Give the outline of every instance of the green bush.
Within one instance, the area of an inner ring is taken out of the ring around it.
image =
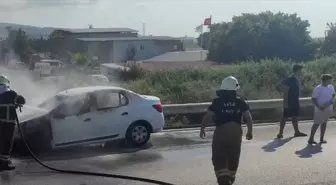
[[[247,61],[239,64],[223,66],[212,69],[186,69],[180,70],[149,73],[143,77],[127,84],[127,88],[141,94],[154,95],[160,97],[164,104],[174,103],[209,102],[215,95],[215,90],[219,88],[221,82],[226,76],[233,75],[238,79],[241,86],[240,94],[247,99],[261,99],[280,98],[281,94],[276,91],[276,85],[282,81],[285,77],[291,73],[292,62],[288,61],[284,61],[276,60],[264,60],[260,62]],[[336,58],[324,58],[313,61],[302,63],[304,67],[301,80],[302,84],[301,93],[302,97],[310,96],[313,89],[320,81],[320,75],[324,73],[330,73],[336,77]]]

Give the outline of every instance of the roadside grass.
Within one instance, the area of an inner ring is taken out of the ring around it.
[[[215,95],[215,90],[219,88],[221,81],[227,76],[231,75],[236,77],[241,85],[240,94],[247,99],[265,99],[278,98],[282,95],[276,91],[276,85],[282,81],[285,77],[291,73],[291,67],[294,63],[290,61],[276,60],[264,60],[259,62],[247,61],[232,65],[227,65],[211,69],[185,69],[170,71],[163,71],[144,74],[136,80],[127,82],[126,87],[133,91],[141,94],[154,95],[160,97],[163,104],[178,103],[186,103],[209,102]],[[336,58],[323,58],[308,62],[300,63],[304,66],[301,81],[301,97],[310,96],[313,89],[320,81],[320,75],[324,73],[329,73],[336,77]]]

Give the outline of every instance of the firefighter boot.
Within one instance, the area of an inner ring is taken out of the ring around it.
[[[5,160],[1,159],[0,162],[0,172],[5,171],[15,170],[15,167],[11,161],[12,160],[7,159]]]

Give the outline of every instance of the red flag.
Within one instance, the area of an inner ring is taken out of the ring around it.
[[[204,25],[210,26],[211,25],[211,21],[212,17],[210,15],[210,17],[205,19],[204,21]]]

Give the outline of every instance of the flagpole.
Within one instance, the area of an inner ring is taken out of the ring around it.
[[[207,48],[209,53],[209,49],[211,45],[211,39],[212,41],[211,36],[211,31],[212,19],[212,15],[210,15],[211,23],[208,27],[209,29],[209,38],[208,47]]]
[[[199,61],[202,61],[203,53],[203,25],[202,23],[201,36],[200,34],[201,39],[200,37],[201,43],[200,42],[201,50],[200,55],[201,59],[200,57],[201,60]]]

